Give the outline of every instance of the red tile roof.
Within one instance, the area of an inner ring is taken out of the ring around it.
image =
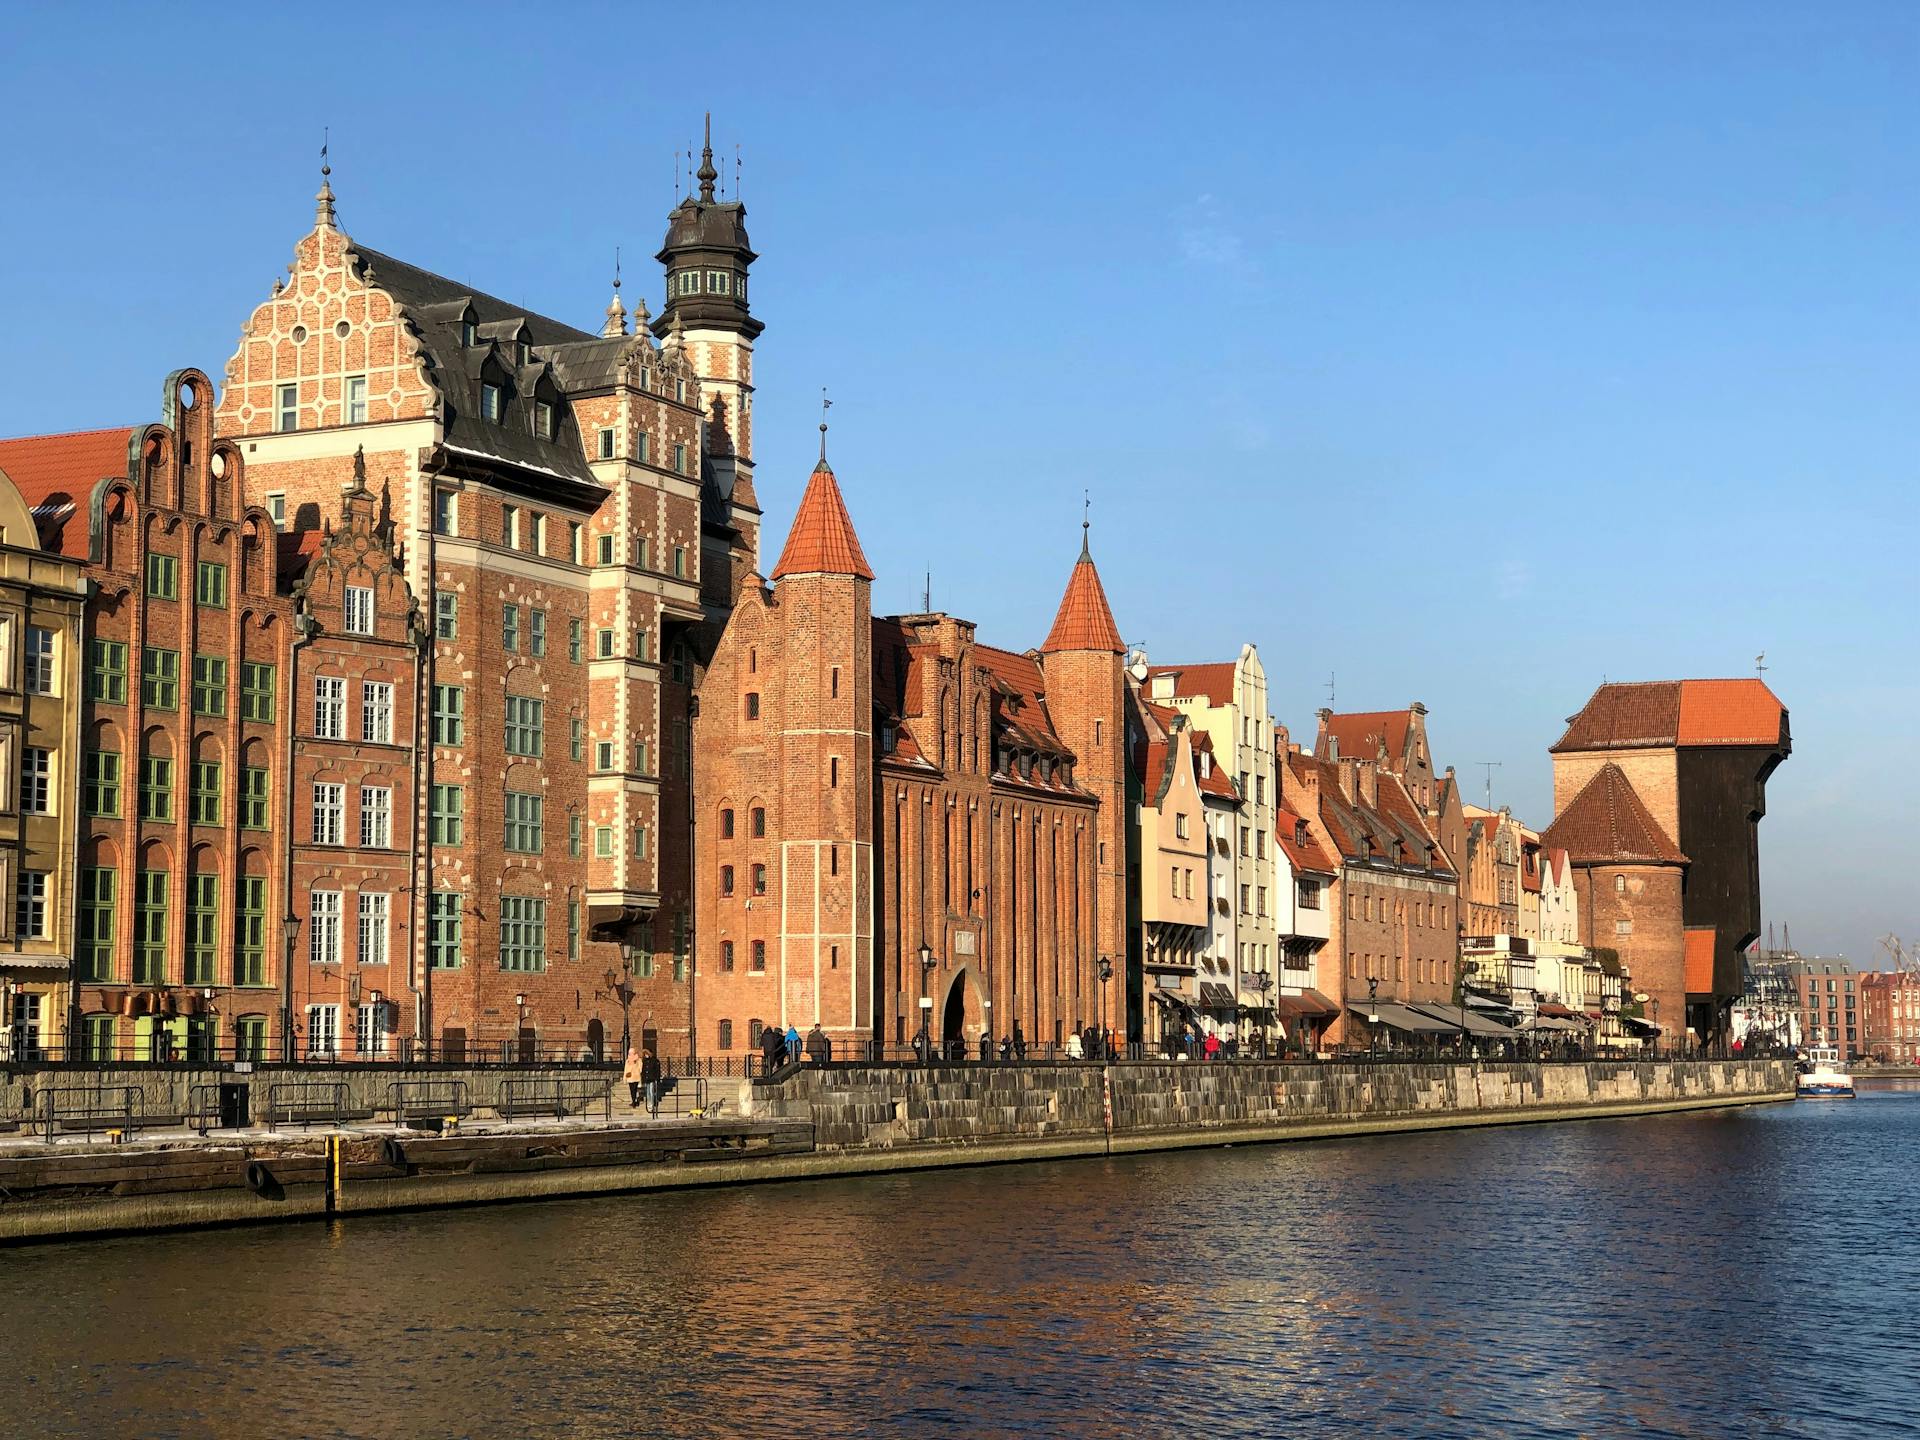
[[[1553,753],[1606,749],[1723,745],[1775,745],[1781,743],[1786,717],[1785,708],[1764,682],[1756,678],[1602,684],[1568,724],[1568,729],[1551,749]]]
[[[1213,753],[1211,737],[1196,727],[1193,731],[1193,744],[1196,760],[1196,781],[1201,792],[1238,800],[1238,791],[1227,770]],[[1212,764],[1202,764],[1199,757],[1203,754],[1211,758]]]
[[[1338,872],[1337,862],[1327,853],[1310,828],[1306,831],[1307,839],[1303,844],[1296,839],[1297,829],[1303,818],[1292,810],[1283,808],[1276,811],[1275,828],[1276,842],[1296,872],[1304,871],[1332,875]]]
[[[104,477],[126,475],[133,428],[117,428],[0,440],[0,468],[15,484],[35,518],[43,547],[83,561],[89,554],[88,504],[95,485]]]
[[[1149,668],[1149,676],[1172,675],[1175,679],[1175,693],[1183,697],[1206,698],[1212,705],[1225,706],[1234,704],[1236,661],[1198,664],[1154,666]]]
[[[1685,990],[1690,994],[1711,994],[1714,990],[1715,954],[1717,943],[1717,930],[1713,927],[1687,927],[1684,938],[1684,966]]]
[[[1604,764],[1543,833],[1543,844],[1564,849],[1575,863],[1622,862],[1685,864],[1688,860],[1655,819],[1617,764]]]
[[[1410,712],[1402,710],[1385,712],[1367,712],[1329,715],[1324,723],[1327,737],[1337,742],[1337,756],[1347,758],[1374,759],[1383,745],[1389,760],[1397,763],[1405,752]],[[1320,758],[1335,758],[1324,753]]]
[[[1041,649],[1045,653],[1068,651],[1099,651],[1124,654],[1125,650],[1095,566],[1088,552],[1084,549],[1074,567],[1051,630]]]
[[[785,546],[770,578],[777,580],[788,574],[824,573],[850,575],[871,581],[874,577],[864,554],[833,473],[824,459],[818,462],[808,481]]]

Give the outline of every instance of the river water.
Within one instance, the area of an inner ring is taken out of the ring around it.
[[[710,1436],[927,1435],[1848,1436],[1920,1434],[1920,1083],[1840,1102],[1800,1102],[1718,1113],[1409,1135],[450,1212],[0,1251],[0,1433],[9,1436]]]

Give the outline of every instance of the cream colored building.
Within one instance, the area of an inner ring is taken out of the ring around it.
[[[0,888],[13,902],[0,907],[0,1052],[12,1059],[33,1059],[60,1043],[68,1028],[73,940],[75,848],[79,817],[84,590],[80,559],[43,547],[34,515],[11,479],[0,468]]]

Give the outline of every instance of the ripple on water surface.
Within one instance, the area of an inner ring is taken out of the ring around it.
[[[1920,1087],[1863,1091],[1861,1099],[1641,1120],[1468,1131],[540,1205],[0,1251],[0,1331],[15,1379],[0,1395],[0,1433],[11,1435],[277,1436],[994,1434],[1280,1436],[1894,1435],[1920,1433],[1920,1239],[1911,1222],[1920,1193]]]

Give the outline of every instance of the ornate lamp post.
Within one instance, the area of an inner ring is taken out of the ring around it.
[[[293,1017],[293,955],[301,924],[299,917],[289,913],[283,919],[283,956],[282,1059],[290,1064],[296,1058],[294,1040]]]
[[[1254,977],[1254,985],[1261,998],[1261,1008],[1270,1010],[1271,1005],[1270,993],[1273,987],[1273,978],[1270,972],[1260,971]],[[1261,1039],[1261,1058],[1265,1058],[1267,1052],[1269,1024],[1263,1023],[1259,1031]]]
[[[936,964],[936,958],[929,943],[924,938],[918,950],[920,965],[920,1032],[923,1037],[922,1054],[923,1061],[931,1058],[932,1044],[930,1026],[933,1003],[928,991],[929,974]]]
[[[1102,955],[1098,963],[1098,973],[1101,984],[1099,995],[1100,1028],[1099,1043],[1104,1053],[1107,1030],[1105,1020],[1105,1004],[1107,987],[1115,970],[1110,957]]]
[[[1377,996],[1378,978],[1369,976],[1368,983],[1369,1012],[1368,1017],[1370,1028],[1369,1040],[1371,1049],[1377,1049],[1379,1044],[1378,1030],[1380,1023],[1380,1017],[1377,1011]]]

